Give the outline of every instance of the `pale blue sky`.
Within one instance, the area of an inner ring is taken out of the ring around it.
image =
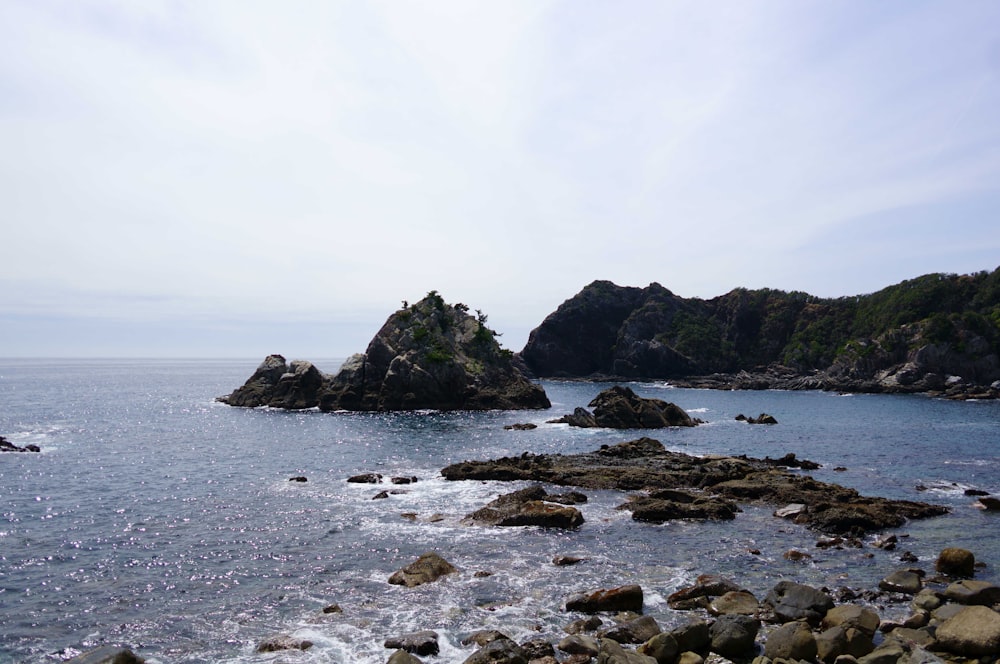
[[[445,2],[4,0],[0,5],[0,226],[5,254],[0,264],[0,356],[240,356],[337,357],[361,351],[390,312],[432,290],[486,312],[507,346],[518,351],[543,317],[595,278],[642,287],[655,280],[684,297],[714,298],[738,286],[806,291],[821,296],[860,295],[924,273],[994,270],[1000,261],[1000,3],[895,1],[765,2]]]

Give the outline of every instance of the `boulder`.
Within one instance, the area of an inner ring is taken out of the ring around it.
[[[559,641],[556,647],[561,651],[571,655],[585,655],[593,657],[597,655],[600,649],[600,643],[596,638],[583,634],[572,634]]]
[[[936,561],[935,566],[936,571],[945,575],[958,578],[969,578],[974,575],[975,563],[975,557],[970,551],[960,548],[950,547],[942,550],[939,555]]]
[[[817,642],[808,624],[801,621],[793,621],[782,625],[768,634],[765,642],[764,651],[765,656],[774,659],[805,660],[812,661],[817,655]]]
[[[547,502],[548,494],[542,487],[537,485],[528,488],[502,495],[482,508],[466,516],[463,521],[468,523],[497,526],[536,526],[556,528],[576,528],[584,522],[582,514],[574,507]]]
[[[992,512],[1000,511],[1000,499],[989,496],[980,497],[977,502],[982,509]]]
[[[628,651],[616,642],[610,639],[602,639],[600,642],[600,649],[597,656],[597,664],[658,664],[654,658],[635,651]]]
[[[710,650],[731,660],[741,660],[751,658],[755,649],[755,640],[761,624],[757,619],[742,615],[728,615],[720,617],[709,626],[710,644]]]
[[[770,591],[763,601],[763,605],[771,609],[777,621],[782,623],[800,620],[805,620],[812,625],[818,625],[828,611],[834,607],[834,600],[827,594],[809,586],[789,581],[781,581]]]
[[[703,652],[708,650],[711,640],[709,624],[702,620],[694,620],[679,626],[669,632],[677,642],[680,652]]]
[[[443,576],[457,572],[457,569],[435,552],[428,552],[421,555],[417,560],[391,575],[388,581],[391,584],[412,587],[435,581]]]
[[[827,611],[821,622],[823,629],[838,627],[857,629],[871,637],[875,635],[880,623],[879,615],[870,608],[853,604],[845,604],[831,608]]]
[[[951,601],[966,605],[973,605],[992,606],[1000,603],[1000,587],[985,581],[964,579],[948,585],[943,592],[944,597]]]
[[[880,581],[878,585],[880,589],[885,591],[915,595],[923,588],[923,582],[919,574],[911,570],[898,570],[891,573]]]
[[[524,651],[517,643],[506,637],[503,637],[490,642],[464,660],[464,664],[528,664],[528,659]]]
[[[439,653],[438,634],[431,630],[425,630],[388,638],[384,643],[385,648],[400,650],[417,655],[436,655]]]
[[[630,611],[641,613],[643,608],[643,592],[641,587],[637,585],[627,585],[616,588],[596,590],[588,593],[577,593],[568,598],[566,604],[566,610],[587,613]]]
[[[387,660],[386,664],[423,664],[420,659],[404,650],[397,650]]]
[[[965,608],[956,615],[937,626],[936,637],[940,648],[960,656],[972,658],[987,656],[995,656],[1000,654],[1000,614],[986,607],[980,606],[971,606]]]
[[[543,658],[550,657],[554,660],[555,654],[555,650],[552,644],[546,639],[542,637],[537,637],[520,644],[525,656],[530,662],[534,662]]]
[[[715,616],[736,614],[754,616],[759,612],[759,603],[756,597],[751,593],[744,590],[738,591],[731,591],[711,601],[708,607],[708,612]]]
[[[755,418],[746,416],[742,414],[738,414],[735,418],[735,420],[745,422],[751,424],[778,424],[777,420],[771,415],[762,412],[758,417]]]
[[[674,664],[679,654],[679,647],[676,638],[671,634],[662,632],[653,636],[637,648],[637,652],[653,658],[659,664]]]

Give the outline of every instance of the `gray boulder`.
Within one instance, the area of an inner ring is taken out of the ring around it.
[[[630,611],[641,613],[643,606],[643,592],[641,587],[637,585],[627,585],[616,588],[598,590],[588,593],[577,593],[568,598],[566,604],[566,610],[587,613]]]
[[[992,606],[1000,603],[1000,587],[985,581],[964,579],[948,585],[943,593],[945,598],[951,601],[967,605],[975,605]]]
[[[129,649],[110,645],[106,645],[87,651],[68,660],[63,664],[144,664],[145,660],[134,653]]]
[[[818,625],[827,612],[834,607],[834,600],[825,593],[809,586],[789,581],[781,581],[770,591],[762,603],[772,610],[778,622],[789,622],[797,620],[805,620],[812,625]]]
[[[940,624],[935,632],[939,648],[961,656],[973,658],[1000,655],[1000,614],[986,607],[980,606],[969,606],[956,615]]]
[[[528,488],[502,495],[482,508],[466,516],[463,521],[468,523],[497,526],[537,526],[555,528],[576,528],[584,522],[584,518],[578,508],[546,501],[550,497],[542,487],[537,485]]]
[[[602,639],[600,643],[600,649],[597,656],[597,664],[658,664],[655,659],[647,655],[634,651],[630,651],[625,649],[616,642],[610,639]]]
[[[755,640],[760,627],[760,622],[756,619],[748,616],[738,615],[729,615],[720,617],[709,626],[710,650],[731,660],[742,660],[751,658],[755,652]]]
[[[464,660],[464,664],[528,664],[528,659],[523,649],[509,638],[501,637],[488,643],[470,656]]]
[[[431,630],[425,630],[388,638],[384,643],[385,648],[401,650],[418,655],[437,655],[439,652],[438,634]]]
[[[808,624],[801,621],[793,621],[782,625],[769,633],[765,642],[764,651],[765,656],[774,659],[805,660],[812,661],[817,655],[817,642]]]

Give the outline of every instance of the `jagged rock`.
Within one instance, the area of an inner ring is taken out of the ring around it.
[[[484,507],[466,516],[463,522],[497,526],[536,526],[558,528],[576,528],[585,521],[578,508],[547,502],[548,495],[542,487],[538,485],[500,496]]]
[[[756,418],[746,416],[741,413],[736,416],[734,420],[745,422],[751,424],[766,424],[770,425],[779,423],[773,416],[766,413],[762,413]]]
[[[257,407],[264,406],[296,410],[316,407],[319,402],[319,394],[327,377],[308,361],[296,360],[287,365],[284,356],[273,354],[265,358],[245,384],[227,396],[219,397],[218,401],[234,406],[245,407]]]
[[[707,597],[720,597],[732,592],[737,592],[743,589],[733,581],[718,574],[702,574],[697,577],[693,585],[678,590],[668,596],[668,604],[674,609],[680,604],[696,598]]]
[[[33,444],[29,444],[23,447],[15,445],[2,436],[0,436],[0,452],[40,452],[39,446]]]
[[[640,616],[640,617],[618,624],[597,634],[602,638],[609,638],[619,643],[626,644],[640,644],[647,641],[662,631],[655,619],[650,616]]]
[[[309,640],[290,636],[291,635],[279,635],[268,638],[259,643],[256,649],[257,653],[274,652],[284,650],[306,650],[312,647],[313,643]]]
[[[942,574],[958,578],[968,578],[974,576],[975,564],[975,557],[970,551],[960,548],[950,547],[942,550],[939,555],[936,561],[935,566],[936,571]]]
[[[936,637],[940,648],[964,657],[994,656],[1000,653],[1000,614],[986,607],[980,606],[971,606],[962,610],[958,614],[939,625],[936,631]]]
[[[620,429],[641,429],[683,426],[688,427],[694,426],[698,423],[677,405],[662,400],[639,397],[629,388],[616,385],[601,392],[588,404],[593,410],[593,414],[581,408],[577,408],[574,413],[556,421],[579,427],[598,427]]]
[[[319,397],[320,410],[381,411],[427,409],[453,410],[520,409],[549,408],[550,404],[542,388],[528,380],[513,362],[512,354],[500,348],[495,333],[485,325],[486,315],[471,316],[464,305],[449,305],[433,290],[419,302],[393,313],[369,344],[364,354],[352,356],[325,385]]]
[[[417,655],[435,655],[439,653],[438,634],[431,630],[425,630],[392,637],[385,640],[384,645],[385,648],[402,650]]]
[[[641,613],[643,606],[643,592],[641,587],[637,585],[627,585],[616,588],[598,590],[588,593],[577,593],[568,598],[566,604],[566,610],[587,613],[630,611]]]
[[[809,586],[789,581],[780,581],[766,596],[762,604],[772,610],[778,622],[789,622],[799,620],[805,620],[812,625],[818,625],[828,611],[834,607],[834,600],[827,594]]]
[[[525,656],[531,664],[543,658],[550,657],[554,658],[555,654],[555,650],[552,644],[546,639],[542,637],[538,637],[520,644],[520,645]]]
[[[435,581],[443,576],[457,572],[457,569],[435,552],[428,552],[421,555],[417,560],[393,574],[388,580],[389,584],[411,587]]]

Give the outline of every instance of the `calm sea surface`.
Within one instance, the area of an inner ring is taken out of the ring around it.
[[[574,429],[544,422],[586,404],[607,384],[543,382],[554,408],[545,412],[342,414],[234,409],[212,401],[243,383],[260,361],[0,360],[0,433],[17,445],[39,444],[42,454],[0,454],[0,662],[54,662],[103,643],[127,645],[153,663],[233,662],[384,663],[386,637],[429,628],[440,633],[441,655],[428,661],[461,662],[474,650],[460,641],[475,629],[498,628],[517,640],[558,635],[571,617],[561,607],[570,593],[633,582],[644,586],[647,612],[667,627],[689,617],[668,608],[665,597],[703,572],[731,574],[760,598],[783,577],[820,586],[871,589],[911,550],[929,571],[941,547],[965,546],[986,564],[977,577],[1000,583],[1000,514],[978,511],[963,490],[974,488],[1000,494],[1000,402],[947,402],[919,396],[848,395],[814,392],[726,392],[674,389],[662,384],[631,384],[639,394],[671,400],[708,423],[697,428],[653,432],[667,448],[694,454],[742,454],[777,457],[789,452],[824,464],[813,476],[870,494],[946,504],[951,515],[905,525],[899,550],[817,550],[815,533],[772,517],[769,509],[747,507],[734,522],[641,524],[614,508],[625,500],[619,492],[588,492],[584,526],[573,532],[549,532],[534,528],[494,529],[462,526],[461,517],[520,484],[443,481],[438,473],[447,463],[529,452],[576,453],[635,438],[641,433]],[[387,577],[427,550],[437,550],[461,572],[435,584],[408,589],[387,585]],[[277,633],[309,638],[316,645],[304,653],[255,654],[256,643]],[[419,477],[408,486],[347,484],[346,477],[362,472]],[[780,424],[751,427],[733,418],[771,412]],[[588,561],[573,567],[555,567],[551,561],[558,554],[584,555]],[[787,562],[782,554],[793,547],[813,554],[806,562]],[[536,431],[504,431],[505,423],[537,422]],[[371,498],[385,488],[405,490],[381,501]],[[905,608],[888,604],[878,608],[884,617]],[[344,611],[325,615],[321,609],[335,603]],[[338,360],[316,362],[332,373]]]

